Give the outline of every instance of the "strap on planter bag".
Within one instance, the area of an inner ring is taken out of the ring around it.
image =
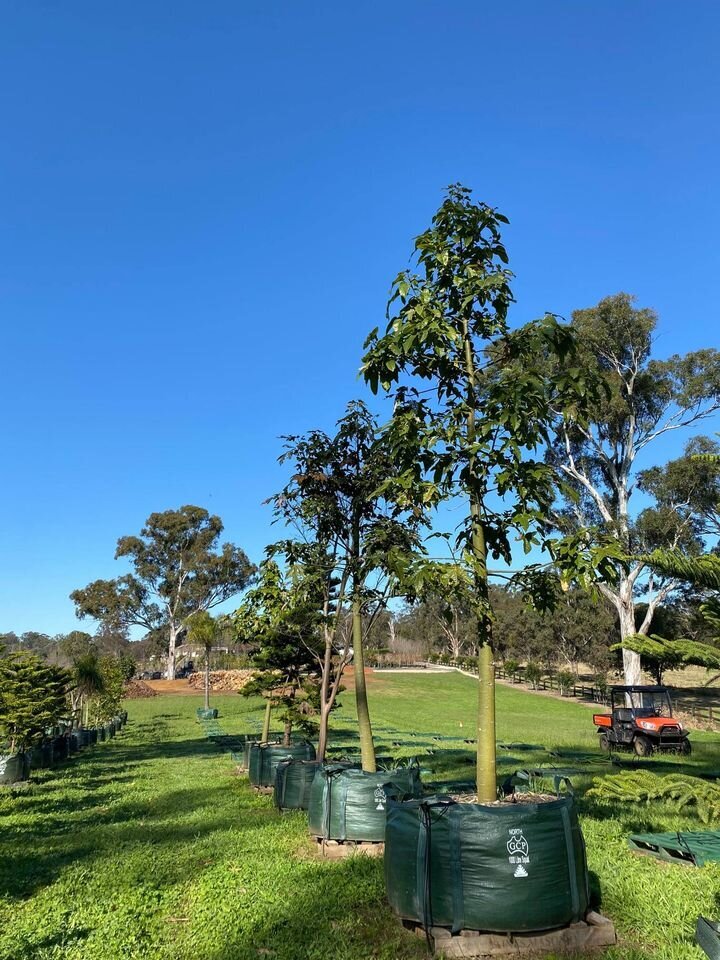
[[[449,810],[450,847],[452,892],[452,909],[453,913],[452,928],[453,935],[458,933],[464,928],[464,896],[462,872],[460,820],[463,810],[463,804],[455,804]]]
[[[571,895],[573,916],[578,918],[580,907],[579,893],[577,881],[576,862],[570,818],[567,805],[563,805],[561,809],[561,815],[563,826],[567,858]]]
[[[431,949],[431,943],[429,931],[432,923],[430,879],[430,836],[431,818],[429,804],[421,803],[418,808],[419,822],[416,857],[416,901],[419,919],[423,926],[429,951]]]

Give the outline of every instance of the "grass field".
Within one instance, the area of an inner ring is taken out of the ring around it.
[[[280,960],[401,960],[426,956],[422,942],[402,929],[384,905],[382,863],[361,856],[336,863],[315,861],[306,834],[304,814],[277,814],[270,797],[256,797],[244,777],[238,777],[228,754],[206,739],[194,716],[200,697],[175,695],[128,703],[130,723],[114,741],[96,746],[58,769],[37,772],[35,783],[21,792],[0,794],[0,960],[241,960],[264,957]],[[605,954],[608,960],[682,960],[704,956],[691,942],[696,915],[720,916],[720,865],[696,869],[632,856],[624,840],[630,830],[700,829],[693,812],[679,816],[662,804],[605,807],[580,798],[594,888],[604,910],[616,923],[623,943]],[[473,772],[473,746],[430,740],[426,734],[472,737],[476,681],[460,675],[374,675],[370,687],[371,706],[382,753],[418,754],[428,779],[471,779]],[[596,740],[589,708],[500,685],[498,692],[499,739],[537,746],[538,750],[500,750],[501,771],[548,761],[547,747],[592,751]],[[249,732],[260,717],[260,704],[235,696],[215,697],[226,733]],[[720,745],[708,734],[697,736],[693,768],[720,771]],[[340,740],[348,740],[354,729],[351,695],[333,720]],[[681,768],[673,758],[651,762],[659,770]],[[403,748],[393,746],[398,731],[405,731]],[[589,780],[575,779],[581,795]]]

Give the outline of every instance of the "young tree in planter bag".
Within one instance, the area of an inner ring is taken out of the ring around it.
[[[68,716],[67,694],[73,682],[69,672],[61,668],[49,665],[38,656],[26,654],[13,654],[0,659],[0,733],[11,755],[26,751],[43,738],[46,729]]]
[[[177,509],[151,514],[138,536],[128,536],[119,538],[115,557],[128,557],[135,571],[114,580],[98,580],[71,594],[79,617],[91,616],[102,624],[123,628],[133,625],[143,626],[150,634],[161,629],[167,638],[167,679],[175,678],[175,651],[178,638],[186,627],[188,618],[199,610],[209,610],[242,591],[251,579],[254,569],[244,552],[229,542],[217,549],[223,525],[220,519],[201,507],[187,505]]]
[[[206,611],[197,611],[188,618],[187,625],[187,642],[193,645],[202,646],[204,653],[204,707],[206,711],[210,709],[210,653],[217,640],[219,633],[219,625],[217,620]]]
[[[262,739],[265,743],[269,738],[271,709],[280,707],[280,717],[284,726],[284,746],[290,746],[292,727],[298,727],[308,733],[316,731],[312,717],[316,709],[319,678],[317,659],[320,642],[316,609],[308,600],[304,584],[293,580],[293,572],[284,576],[275,560],[267,559],[261,565],[258,585],[250,591],[234,616],[236,631],[241,641],[257,645],[251,659],[255,672],[254,678],[241,690],[244,696],[262,694],[267,700]]]
[[[333,647],[337,649],[339,620],[344,607],[350,607],[352,620],[352,648],[362,769],[370,774],[376,771],[376,759],[367,698],[364,661],[364,636],[395,590],[397,579],[412,552],[421,550],[418,529],[425,517],[411,497],[413,490],[399,489],[397,498],[378,491],[394,469],[390,449],[373,416],[361,401],[350,402],[345,415],[339,420],[334,437],[316,429],[303,436],[286,437],[286,451],[280,461],[292,463],[293,476],[289,484],[273,498],[276,514],[302,533],[307,542],[315,544],[321,558],[319,571],[326,579],[324,614],[324,651],[322,663],[322,718],[325,725],[336,693],[337,663],[333,663]]]
[[[496,799],[496,766],[493,634],[488,582],[488,556],[510,562],[512,534],[529,550],[534,546],[548,548],[547,516],[556,494],[553,470],[543,462],[542,449],[559,408],[578,418],[586,389],[583,372],[572,365],[572,335],[551,316],[511,331],[506,317],[512,298],[506,252],[499,231],[506,218],[488,205],[473,203],[467,188],[452,185],[429,230],[418,237],[415,244],[418,273],[403,272],[396,278],[388,308],[389,323],[383,336],[375,329],[366,340],[362,371],[373,392],[395,386],[395,411],[387,432],[388,462],[400,465],[400,475],[389,479],[380,490],[407,491],[421,487],[423,507],[431,508],[448,498],[462,497],[468,508],[457,536],[462,560],[472,575],[478,631],[479,704],[477,739],[478,798],[483,802]],[[531,587],[541,602],[551,591],[550,578],[536,571]],[[537,360],[551,352],[559,361],[553,380],[547,380]],[[417,572],[419,594],[426,576],[420,566]],[[569,565],[573,552],[566,550],[562,562]]]

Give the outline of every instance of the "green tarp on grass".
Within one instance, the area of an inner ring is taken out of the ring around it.
[[[702,867],[707,862],[720,862],[720,832],[712,831],[698,831],[696,832],[677,832],[631,835],[627,840],[632,851],[653,856],[666,862],[684,863]]]

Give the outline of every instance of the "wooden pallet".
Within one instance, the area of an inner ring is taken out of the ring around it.
[[[370,842],[326,840],[316,837],[316,855],[326,859],[340,859],[359,854],[374,857],[382,857],[384,853],[384,842]]]
[[[591,910],[585,920],[559,929],[534,933],[504,934],[465,930],[454,936],[448,929],[441,927],[431,927],[429,933],[435,957],[451,960],[455,958],[472,958],[476,960],[489,960],[496,957],[506,957],[541,956],[545,954],[565,954],[584,956],[587,952],[605,948],[616,944],[615,930],[611,920]],[[426,934],[423,926],[403,920],[405,926],[412,929],[420,937],[425,938]]]

